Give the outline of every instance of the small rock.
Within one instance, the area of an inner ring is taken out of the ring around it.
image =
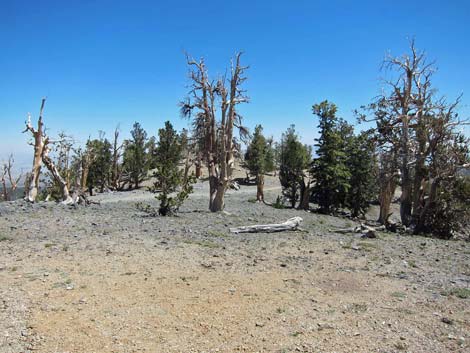
[[[377,236],[375,232],[375,231],[370,230],[368,231],[361,236],[363,238],[367,238],[372,239],[377,238]]]
[[[453,324],[453,321],[450,319],[446,317],[443,317],[441,320],[442,322],[446,324],[451,325]]]

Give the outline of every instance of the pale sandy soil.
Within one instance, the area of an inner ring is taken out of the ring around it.
[[[147,218],[135,209],[135,201],[153,202],[153,196],[143,191],[95,196],[103,204],[75,209],[51,204],[28,205],[21,202],[0,205],[0,301],[0,352],[87,352],[463,352],[470,351],[470,299],[463,299],[454,294],[458,288],[470,288],[470,243],[462,241],[447,241],[418,237],[379,234],[379,239],[360,240],[359,236],[335,234],[330,229],[354,225],[349,220],[286,209],[282,210],[251,202],[256,192],[254,185],[227,194],[227,214],[207,213],[207,183],[197,184],[195,193],[183,208],[179,218]],[[303,231],[272,234],[233,235],[228,230],[230,226],[282,221],[297,214],[304,218]],[[267,178],[267,198],[273,201],[279,190],[275,178]]]

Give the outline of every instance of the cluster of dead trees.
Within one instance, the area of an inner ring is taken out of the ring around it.
[[[24,133],[30,132],[32,138],[30,143],[34,148],[34,153],[32,171],[25,176],[25,199],[31,202],[42,200],[52,200],[59,201],[65,204],[73,204],[87,201],[87,195],[93,195],[94,191],[102,192],[110,190],[114,191],[139,188],[144,180],[148,179],[151,175],[150,171],[155,168],[157,162],[155,137],[148,138],[146,132],[139,123],[135,123],[130,133],[131,137],[123,141],[119,140],[120,132],[119,127],[115,130],[112,142],[106,138],[104,132],[100,131],[98,138],[94,139],[89,138],[84,146],[77,147],[75,141],[64,133],[60,133],[56,139],[52,139],[46,134],[43,115],[46,99],[44,98],[41,103],[40,111],[36,126],[33,125],[29,114]],[[12,158],[3,166],[2,177],[4,199],[10,199],[9,193],[15,190],[21,176],[14,179],[11,172],[13,159]],[[186,136],[186,131],[181,134]]]

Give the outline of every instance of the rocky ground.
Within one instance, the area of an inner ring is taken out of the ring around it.
[[[461,240],[447,241],[414,236],[379,233],[378,239],[361,239],[359,235],[334,233],[333,229],[354,226],[350,220],[287,209],[278,209],[253,202],[256,191],[254,186],[244,186],[238,191],[230,191],[226,198],[226,213],[211,214],[207,210],[207,183],[199,183],[177,218],[146,217],[134,207],[137,201],[156,204],[152,195],[143,191],[99,195],[95,197],[102,204],[75,208],[48,203],[28,204],[21,201],[0,204],[0,352],[61,352],[401,352],[469,352],[470,345],[470,243]],[[305,219],[301,231],[270,234],[230,234],[229,226],[279,222],[298,215]],[[275,178],[268,179],[266,196],[272,201],[280,191]]]

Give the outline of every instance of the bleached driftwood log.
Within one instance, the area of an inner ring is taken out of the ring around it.
[[[277,224],[255,225],[249,226],[245,226],[230,228],[230,232],[235,233],[248,233],[265,232],[267,233],[284,231],[291,230],[296,230],[303,221],[301,217],[295,217],[287,220],[286,222]]]

